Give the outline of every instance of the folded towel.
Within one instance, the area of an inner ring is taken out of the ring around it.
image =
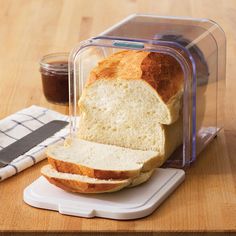
[[[22,110],[0,121],[0,150],[20,139],[26,135],[42,126],[47,123],[53,120],[58,120],[69,121],[69,117],[48,109],[36,106],[32,106]],[[27,152],[13,160],[10,164],[0,169],[0,181],[1,181],[20,172],[21,171],[37,163],[45,158],[44,151],[47,146],[54,143],[59,141],[63,141],[69,133],[69,127],[67,126]]]

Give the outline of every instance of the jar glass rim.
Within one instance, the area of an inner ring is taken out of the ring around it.
[[[51,63],[54,62],[68,62],[69,57],[69,53],[67,52],[57,52],[59,53],[54,53],[48,54],[42,57],[39,63],[41,68],[46,69],[44,70],[49,70],[63,72],[68,72],[68,67],[62,67],[55,63]]]

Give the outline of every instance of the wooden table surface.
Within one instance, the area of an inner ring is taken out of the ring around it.
[[[215,1],[201,0],[196,1],[180,0],[155,0],[151,1],[145,0],[50,0],[0,0],[0,96],[1,100],[0,113],[0,119],[10,114],[34,104],[50,108],[66,114],[69,109],[65,106],[53,105],[46,101],[42,92],[38,60],[45,54],[54,52],[69,51],[80,41],[89,37],[96,35],[128,15],[136,12],[153,13],[160,15],[193,16],[213,19],[221,25],[226,33],[228,42],[227,47],[227,77],[226,86],[227,92],[224,105],[225,115],[225,130],[208,147],[199,157],[197,162],[187,171],[186,181],[150,216],[142,219],[129,221],[119,221],[103,219],[86,219],[61,215],[55,212],[33,208],[25,204],[22,199],[22,194],[25,187],[41,175],[39,170],[46,162],[44,161],[29,169],[0,183],[0,231],[24,231],[73,232],[77,231],[90,232],[106,231],[111,232],[122,231],[127,232],[187,232],[191,231],[204,232],[236,232],[236,134],[235,130],[236,118],[236,68],[235,64],[236,58],[236,0]]]

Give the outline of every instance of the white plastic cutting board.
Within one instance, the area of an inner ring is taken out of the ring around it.
[[[162,169],[160,168],[155,170],[155,172],[150,180],[146,183],[136,187],[119,191],[114,193],[94,194],[79,194],[67,192],[49,183],[44,177],[40,177],[24,190],[24,201],[28,204],[35,207],[57,211],[62,214],[83,217],[89,218],[94,217],[99,217],[124,220],[129,219],[141,218],[150,214],[159,206],[184,179],[185,173],[183,170],[167,168],[168,169]]]

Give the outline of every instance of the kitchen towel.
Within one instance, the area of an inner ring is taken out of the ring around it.
[[[22,110],[1,120],[0,121],[0,150],[4,148],[33,131],[37,129],[43,125],[53,120],[58,120],[69,121],[69,117],[48,109],[36,106],[32,106]],[[69,127],[67,126],[27,152],[13,160],[10,164],[0,169],[0,181],[12,176],[33,165],[44,159],[45,159],[44,151],[47,146],[51,144],[55,143],[59,141],[63,141],[69,133]]]

